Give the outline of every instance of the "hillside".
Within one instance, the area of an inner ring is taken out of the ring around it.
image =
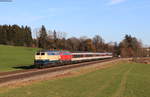
[[[10,46],[0,45],[0,72],[5,71],[9,71],[18,69],[20,68],[14,68],[17,67],[22,66],[31,65],[33,64],[34,54],[38,49],[34,48],[20,47]]]

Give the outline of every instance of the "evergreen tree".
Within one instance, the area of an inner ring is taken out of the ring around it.
[[[0,42],[1,44],[5,44],[6,46],[7,42],[7,25],[3,25],[1,28],[0,34],[1,38],[0,36]]]
[[[33,43],[31,32],[31,28],[26,26],[24,29],[24,32],[25,36],[24,34],[25,40],[24,41],[26,46],[30,47],[31,45],[32,47],[32,41]]]
[[[23,26],[21,27],[17,25],[11,25],[13,26],[9,25],[0,25],[0,44],[14,45],[21,46],[31,46],[32,44],[32,39],[31,30],[30,28],[26,26],[25,29]]]
[[[53,45],[54,43],[54,48],[56,49],[60,48],[58,46],[58,42],[57,33],[54,29],[53,35],[54,41]]]
[[[47,48],[47,32],[45,27],[44,26],[43,24],[39,32],[38,42],[38,46],[41,48],[45,48],[43,49]]]

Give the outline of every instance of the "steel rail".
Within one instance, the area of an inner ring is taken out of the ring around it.
[[[108,59],[93,61],[81,63],[68,65],[61,66],[57,67],[42,69],[38,69],[26,70],[14,72],[7,73],[5,74],[6,73],[1,73],[0,76],[0,84],[6,83],[9,82],[16,80],[19,80],[28,78],[40,75],[42,75],[55,72],[58,71],[62,71],[71,69],[76,68],[87,66],[92,65],[99,63],[110,61],[114,60],[117,58],[113,59],[115,58],[111,59]]]

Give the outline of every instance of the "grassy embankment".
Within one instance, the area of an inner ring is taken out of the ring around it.
[[[19,68],[18,69],[13,67],[16,67],[30,65],[34,64],[33,63],[34,57],[34,53],[39,49],[33,48],[22,47],[8,46],[0,45],[0,72],[7,71],[18,70]]]
[[[114,66],[107,68],[88,73],[77,76],[66,78],[59,79],[46,81],[38,83],[33,84],[31,85],[13,89],[11,89],[5,92],[1,93],[0,92],[0,97],[149,97],[150,95],[150,65],[146,64],[127,63],[123,63],[123,64],[114,65]]]

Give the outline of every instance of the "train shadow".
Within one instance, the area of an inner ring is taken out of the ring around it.
[[[12,68],[19,69],[32,69],[36,68],[35,65],[27,65],[29,66],[25,65],[27,66],[17,66]]]

